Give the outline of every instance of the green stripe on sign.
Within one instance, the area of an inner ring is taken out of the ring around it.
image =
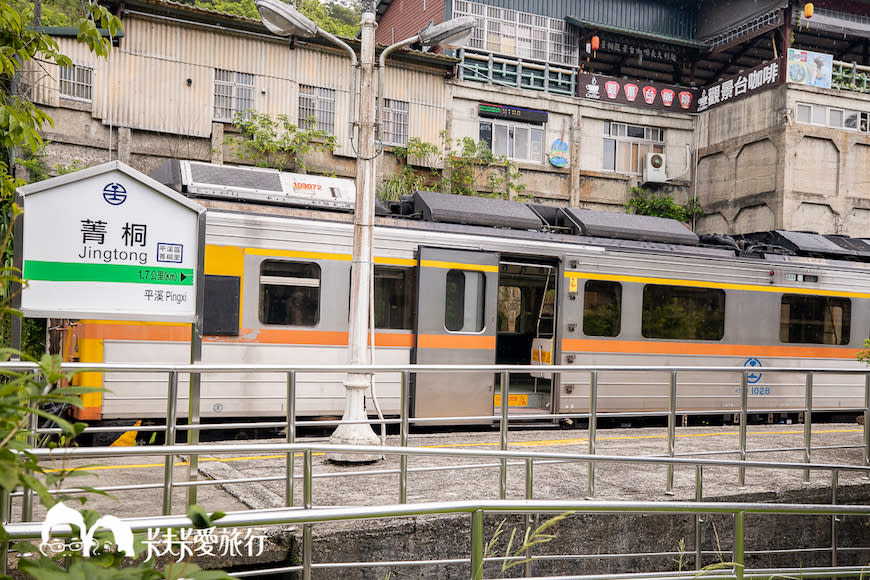
[[[193,270],[169,267],[111,264],[79,263],[38,261],[24,261],[23,278],[27,280],[101,282],[122,283],[136,283],[166,285],[193,286]]]

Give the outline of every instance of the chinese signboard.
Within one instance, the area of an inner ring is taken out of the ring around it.
[[[28,316],[87,317],[126,320],[160,320],[193,322],[196,312],[196,275],[199,252],[199,220],[206,209],[119,162],[112,162],[103,165],[23,187],[18,190],[23,200],[23,278],[28,282],[21,295],[23,313]]]
[[[583,73],[578,75],[579,96],[583,98],[660,110],[668,110],[680,112],[692,112],[696,111],[697,90],[677,86],[615,78]]]
[[[824,88],[831,88],[833,55],[791,48],[788,52],[787,71],[787,81],[802,84]]]
[[[697,112],[710,109],[715,106],[754,94],[759,91],[783,83],[783,59],[781,58],[758,66],[744,73],[732,76],[704,88],[698,100]]]
[[[481,117],[505,119],[530,123],[535,124],[543,124],[547,122],[548,118],[548,113],[544,111],[502,105],[483,103],[479,103],[479,116]]]
[[[599,51],[627,56],[635,56],[642,60],[647,59],[662,62],[676,63],[678,59],[677,51],[670,48],[665,45],[642,41],[637,39],[627,42],[622,42],[608,39],[602,41]]]

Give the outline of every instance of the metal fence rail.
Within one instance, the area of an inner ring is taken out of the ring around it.
[[[296,385],[299,374],[324,372],[337,373],[349,372],[401,373],[401,412],[398,418],[384,421],[399,424],[400,446],[406,446],[411,425],[425,425],[427,421],[450,421],[459,424],[463,421],[476,420],[491,421],[499,426],[499,450],[507,451],[509,443],[509,425],[512,420],[530,421],[530,414],[510,414],[508,397],[502,397],[498,413],[491,416],[442,418],[425,420],[409,416],[410,381],[415,373],[434,372],[465,372],[498,373],[502,385],[509,385],[511,373],[541,372],[542,366],[510,365],[388,365],[355,366],[345,365],[298,365],[291,368],[279,365],[153,364],[97,364],[65,363],[62,368],[69,372],[90,371],[143,372],[164,373],[168,376],[166,426],[150,429],[166,432],[166,441],[175,442],[177,431],[187,431],[189,444],[198,442],[200,431],[210,427],[198,423],[178,425],[178,375],[189,374],[246,372],[253,373],[277,373],[286,377],[286,416],[284,421],[266,421],[238,424],[248,428],[264,426],[287,428],[287,443],[294,443],[297,428],[302,424],[324,426],[334,422],[298,422],[295,412],[297,395]],[[588,455],[596,456],[598,420],[602,417],[667,416],[668,426],[666,457],[677,458],[676,433],[679,415],[697,412],[677,407],[680,374],[709,373],[726,373],[742,377],[739,389],[740,407],[704,413],[733,414],[739,416],[739,447],[729,452],[744,461],[749,454],[780,450],[749,450],[747,446],[749,376],[752,370],[741,367],[654,367],[554,365],[544,367],[556,377],[561,373],[590,373],[589,411],[582,413],[539,414],[531,416],[536,419],[557,420],[566,418],[587,419],[589,424]],[[670,377],[668,389],[668,411],[663,413],[598,413],[598,387],[600,376],[608,372],[631,373],[667,372]],[[864,377],[864,399],[863,466],[870,465],[870,371],[856,368],[832,369],[781,368],[767,367],[764,372],[804,375],[805,389],[804,406],[790,410],[804,416],[804,445],[799,450],[803,451],[805,482],[809,479],[812,449],[813,383],[818,375],[848,375]],[[188,505],[196,503],[199,448],[191,445],[183,454],[189,457],[188,482],[173,482],[172,459],[168,454],[165,462],[163,512],[166,516],[172,513],[171,488],[183,486],[188,488]],[[31,363],[0,363],[0,373],[7,371],[37,372],[37,366]],[[292,488],[295,477],[292,456],[287,452],[287,502],[292,501]],[[500,463],[500,499],[505,497],[508,454],[497,459]],[[190,381],[189,404],[192,410],[200,406],[199,381]],[[595,461],[589,461],[587,496],[595,496]],[[30,519],[32,497],[25,491],[23,519]],[[674,485],[673,463],[668,465],[666,493],[671,493]],[[737,486],[745,486],[745,466],[738,465]],[[400,481],[407,481],[407,456],[402,455]],[[399,489],[399,502],[406,502],[406,492]],[[69,450],[74,456],[87,450]],[[112,430],[89,428],[86,432]],[[121,456],[124,452],[118,450],[111,455]],[[752,408],[753,413],[764,412]]]
[[[299,524],[305,528],[303,552],[306,556],[302,565],[257,571],[258,574],[295,571],[301,571],[304,579],[309,579],[314,568],[340,569],[347,566],[370,567],[398,564],[419,566],[469,562],[472,579],[484,578],[485,553],[484,516],[490,514],[512,514],[531,515],[572,513],[581,514],[688,514],[696,517],[705,514],[729,514],[734,517],[733,544],[729,552],[731,559],[725,563],[726,569],[714,572],[715,578],[734,578],[740,580],[747,578],[770,577],[771,570],[754,570],[746,567],[746,538],[745,519],[747,514],[825,516],[833,518],[845,515],[870,517],[870,506],[778,504],[726,502],[620,502],[517,500],[441,502],[386,506],[263,510],[251,512],[233,512],[214,523],[219,528]],[[341,521],[364,520],[378,518],[400,518],[438,514],[443,515],[468,514],[472,520],[467,559],[387,562],[350,562],[313,564],[312,558],[310,525]],[[134,532],[144,532],[151,529],[190,528],[193,524],[186,516],[163,516],[147,518],[130,518],[125,520]],[[797,573],[803,578],[828,578],[865,575],[869,568],[854,566],[834,566],[792,570],[776,569],[775,574]],[[41,526],[36,523],[19,523],[6,526],[11,541],[40,538]],[[622,578],[636,580],[643,578],[674,578],[697,577],[696,571],[691,573],[635,574],[572,576],[572,578]],[[55,534],[68,536],[73,533],[69,526],[59,526]],[[647,554],[629,554],[621,556],[643,556]]]

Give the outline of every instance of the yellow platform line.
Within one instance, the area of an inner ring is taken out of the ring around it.
[[[509,442],[510,447],[551,447],[574,445],[588,443],[588,438],[573,438],[552,440]],[[152,464],[113,465],[98,465],[87,467],[65,469],[46,469],[46,473],[65,471],[92,471],[114,469],[124,469],[164,467],[165,463],[154,463]],[[239,461],[247,461],[285,458],[286,454],[273,455],[245,456],[225,458],[211,457],[200,457],[199,462],[220,462],[225,463]],[[652,439],[667,439],[667,434],[597,437],[597,441],[637,440]],[[459,443],[421,446],[425,448],[448,448],[491,447],[500,445],[500,442],[467,443]],[[737,432],[719,432],[715,433],[697,433],[677,434],[675,438],[695,438],[706,437],[739,436]],[[863,429],[835,429],[831,430],[813,430],[812,435],[830,434],[863,433]],[[754,432],[749,435],[803,435],[803,430]],[[188,461],[181,461],[173,464],[175,466],[188,466]],[[318,452],[311,455],[315,456],[322,456],[326,453]],[[302,457],[304,453],[296,453],[294,457]]]

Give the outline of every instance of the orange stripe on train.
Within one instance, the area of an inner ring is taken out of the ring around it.
[[[562,352],[585,352],[623,354],[699,355],[706,356],[773,357],[821,358],[855,360],[856,350],[846,347],[803,346],[795,345],[768,346],[760,345],[743,345],[711,343],[640,341],[581,339],[562,339]]]

